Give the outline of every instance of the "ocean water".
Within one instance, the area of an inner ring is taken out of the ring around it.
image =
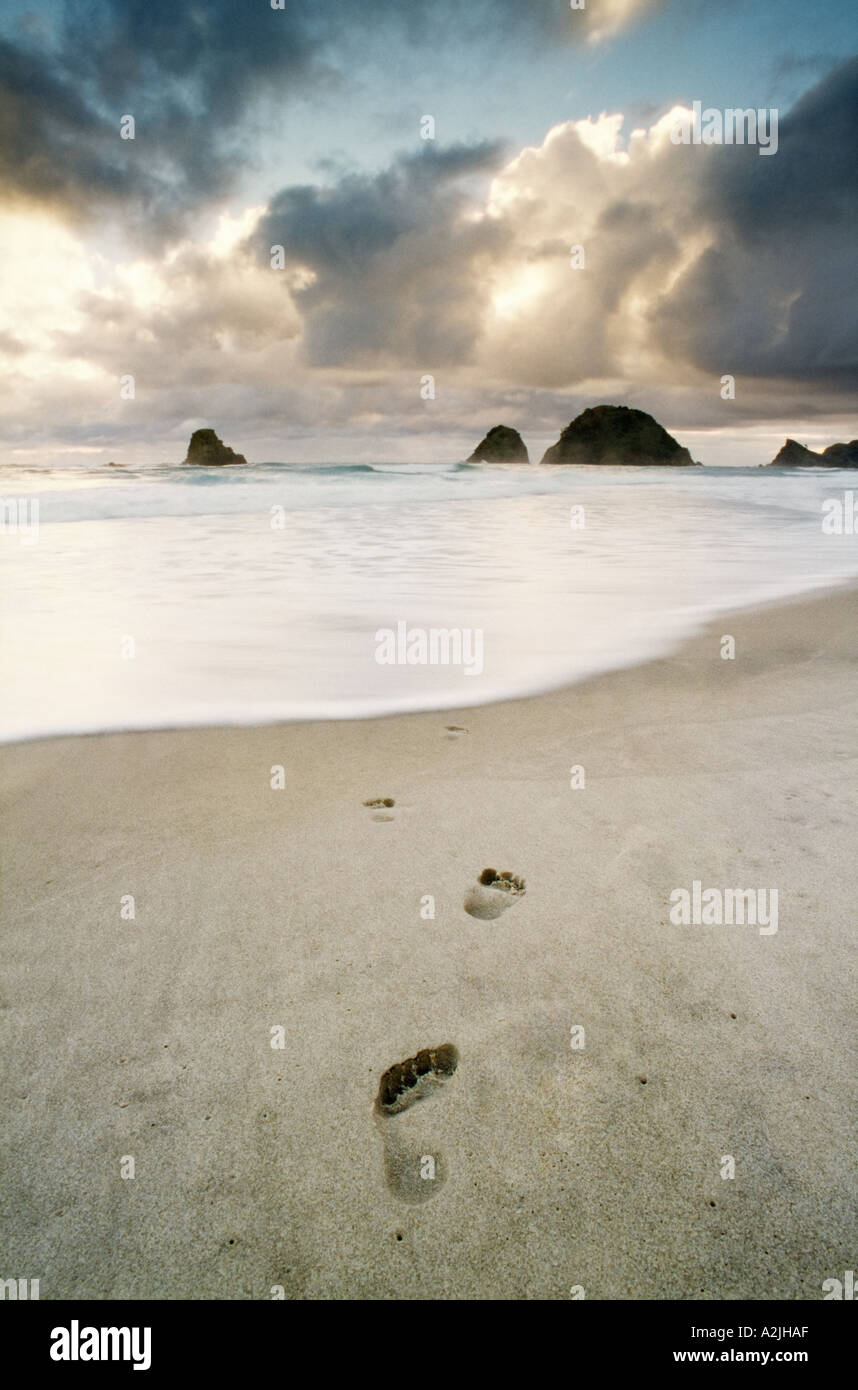
[[[138,470],[85,466],[63,470],[11,465],[0,470],[4,515],[0,545],[0,738],[7,741],[69,732],[370,716],[394,711],[454,708],[547,689],[662,654],[720,612],[830,586],[858,575],[858,536],[823,533],[822,503],[857,486],[857,474],[838,470],[580,468],[471,465],[271,465],[230,470],[157,467]],[[403,624],[407,631],[455,628],[481,644],[480,664],[378,664],[379,632]]]

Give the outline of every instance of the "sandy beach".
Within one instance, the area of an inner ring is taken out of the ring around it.
[[[858,1087],[854,1068],[858,590],[722,618],[669,657],[544,696],[476,708],[362,721],[59,738],[3,748],[3,893],[1,1241],[5,1275],[40,1279],[42,1299],[351,1299],[567,1299],[575,1287],[588,1299],[820,1299],[822,1281],[854,1267],[858,1236],[854,1173]],[[671,924],[670,894],[693,885],[778,890],[778,927]],[[380,1076],[390,1065],[447,1042],[458,1048],[459,1066],[442,1088],[397,1116],[373,1113]],[[495,921],[466,915],[462,898],[486,865],[524,876],[528,891]],[[376,797],[395,801],[384,820],[363,804]],[[736,659],[721,659],[722,635],[735,637]]]

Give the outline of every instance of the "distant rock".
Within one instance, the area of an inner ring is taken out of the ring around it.
[[[224,444],[212,428],[197,429],[192,435],[184,463],[206,467],[238,464],[247,465],[247,459]]]
[[[823,452],[822,456],[826,464],[830,464],[837,467],[858,467],[858,438],[846,443],[836,443],[827,447]]]
[[[520,434],[514,429],[501,425],[491,428],[466,462],[529,463],[529,455]]]
[[[772,461],[770,466],[858,467],[858,440],[853,440],[847,443],[834,443],[821,452],[812,451],[789,437],[778,453]]]
[[[813,464],[817,466],[822,463],[822,455],[808,449],[791,438],[787,438],[786,442],[772,461],[772,465],[789,466],[796,466]]]
[[[655,419],[645,412],[624,406],[602,405],[585,410],[563,430],[557,443],[548,449],[542,459],[542,464],[579,464],[687,466],[696,464],[687,449],[683,448]]]

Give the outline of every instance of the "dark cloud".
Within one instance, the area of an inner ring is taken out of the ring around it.
[[[655,316],[661,341],[707,369],[760,377],[836,381],[842,389],[858,387],[858,315],[855,311],[855,287],[858,282],[858,162],[855,157],[855,132],[858,127],[858,58],[839,66],[810,91],[780,121],[777,154],[761,157],[754,146],[696,148],[702,168],[691,215],[714,228],[713,246],[682,277]]]
[[[123,190],[122,148],[118,138],[118,122],[110,129],[107,122],[90,108],[75,83],[52,73],[46,61],[0,39],[0,190],[47,201],[73,204],[92,193],[119,196]]]
[[[317,366],[365,365],[380,362],[421,365],[425,370],[466,360],[480,332],[483,302],[479,271],[481,260],[497,252],[505,239],[504,229],[491,219],[470,220],[465,216],[470,200],[465,184],[473,175],[484,175],[500,162],[500,146],[488,143],[440,150],[429,144],[418,154],[401,157],[376,176],[348,174],[329,187],[305,186],[286,188],[275,196],[253,239],[261,263],[269,263],[271,246],[283,246],[288,264],[311,271],[314,281],[293,295],[304,320],[304,351],[307,362]]]
[[[408,46],[425,49],[427,72],[437,67],[445,49],[474,45],[476,70],[491,70],[491,55],[513,42],[523,50],[582,36],[603,3],[615,14],[617,0],[592,0],[580,25],[571,24],[568,0],[544,0],[528,6],[517,0],[435,0],[431,5],[422,0],[287,0],[283,10],[273,10],[267,0],[205,0],[181,5],[174,0],[70,0],[46,25],[17,21],[0,41],[0,190],[67,208],[70,212],[99,214],[108,203],[121,208],[132,232],[136,220],[164,234],[178,231],[201,202],[225,190],[251,157],[252,142],[243,126],[265,99],[275,97],[280,105],[306,95],[323,104],[330,85],[346,83],[361,71],[361,60]],[[132,113],[138,125],[136,142],[119,142],[119,117]],[[626,0],[630,17],[658,0]]]
[[[858,56],[835,68],[800,99],[780,121],[778,154],[759,158],[752,147],[735,149],[741,158],[721,161],[712,179],[709,206],[720,207],[724,220],[729,220],[741,234],[762,244],[774,229],[795,232],[819,223],[828,226],[845,218],[855,225],[855,212],[858,201],[858,161],[855,157],[856,131],[858,127]]]
[[[256,101],[276,87],[289,93],[326,78],[318,42],[307,27],[301,8],[290,5],[282,14],[260,4],[238,5],[232,0],[208,0],[198,5],[180,5],[164,0],[92,0],[68,5],[57,34],[37,47],[33,38],[0,42],[0,186],[6,194],[66,207],[72,213],[93,215],[113,202],[131,231],[136,219],[167,233],[178,229],[199,200],[219,193],[231,182],[240,163],[236,156],[237,123]],[[129,113],[136,121],[136,139],[120,140],[120,118]]]

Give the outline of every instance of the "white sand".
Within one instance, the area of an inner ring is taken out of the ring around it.
[[[566,1298],[576,1284],[591,1298],[820,1299],[822,1281],[856,1266],[856,759],[858,755],[858,595],[848,592],[724,620],[667,659],[552,695],[490,707],[362,722],[59,739],[3,749],[3,1131],[0,1152],[0,1276],[40,1277],[42,1298],[267,1298],[278,1284],[289,1298]],[[779,889],[779,931],[764,937],[753,926],[671,926],[668,895],[697,878],[707,886]],[[380,1075],[391,1064],[448,1040],[460,1049],[458,1073],[433,1095],[391,1120],[371,1113]],[[486,865],[524,875],[528,893],[495,921],[477,921],[462,910],[464,893]],[[393,820],[376,821],[363,801],[393,796]],[[721,633],[737,637],[737,660],[720,659]],[[286,790],[270,790],[271,765],[286,767]],[[136,920],[120,920],[122,895],[135,895]],[[586,789],[570,789],[571,765],[585,766]],[[569,1047],[574,1024],[587,1030],[584,1051]],[[736,1179],[720,1178],[722,1156],[735,1157]],[[270,1048],[273,1026],[285,1028],[286,1050]],[[424,1156],[436,1160],[435,1180],[418,1176]],[[425,894],[435,896],[435,920],[419,915]],[[123,1181],[119,1161],[131,1155],[137,1176]]]

